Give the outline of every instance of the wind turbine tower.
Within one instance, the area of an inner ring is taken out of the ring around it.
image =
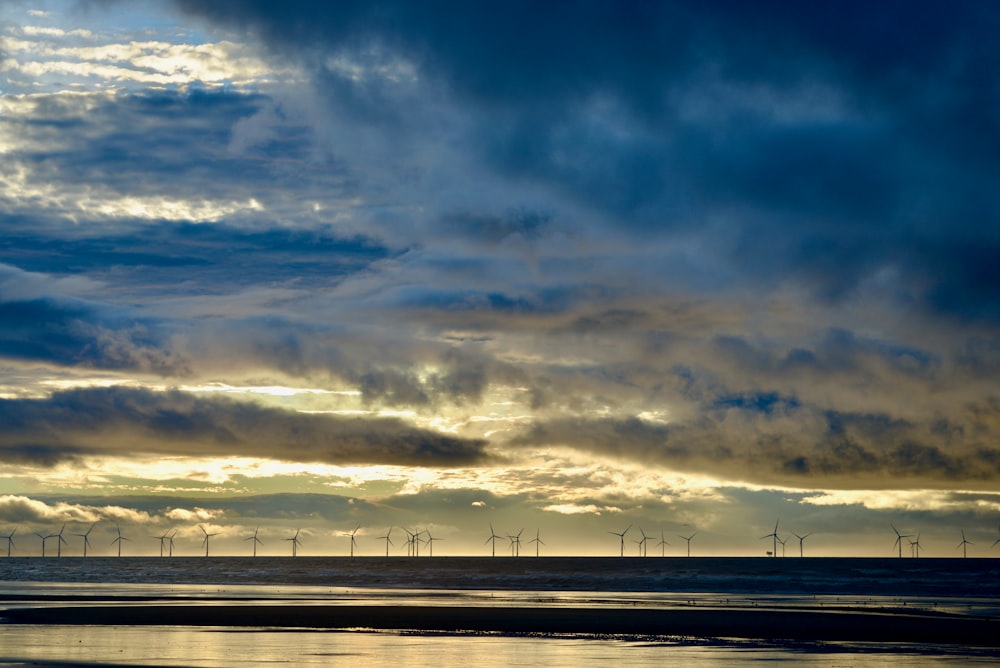
[[[425,530],[427,537],[425,541],[429,548],[429,556],[433,558],[433,542],[443,540],[439,538],[434,538],[429,530]]]
[[[121,552],[122,542],[130,539],[127,538],[121,535],[120,526],[116,526],[116,530],[117,536],[111,543],[113,545],[117,543],[117,556],[121,558]]]
[[[496,534],[494,528],[490,522],[490,537],[485,540],[484,545],[487,543],[492,543],[492,556],[495,557],[495,544],[496,540],[502,538],[502,537]]]
[[[390,526],[387,531],[386,535],[375,538],[378,540],[386,540],[386,557],[390,556],[389,555],[389,546],[393,544],[390,537],[392,529]]]
[[[286,541],[290,541],[292,546],[292,552],[291,556],[296,558],[298,546],[302,543],[299,537],[300,529],[297,529],[294,535],[290,538],[285,539]]]
[[[689,536],[677,535],[687,541],[687,557],[690,557],[690,546],[692,538],[698,533],[696,531]]]
[[[801,536],[793,532],[793,535],[799,540],[800,546],[800,557],[804,557],[804,551],[803,546],[804,540],[808,537],[812,535],[812,532],[806,534]]]
[[[13,538],[14,533],[16,533],[16,526],[8,535],[1,537],[7,541],[7,557],[10,558],[12,551],[15,546]]]
[[[354,551],[357,545],[356,535],[360,528],[358,525],[355,530],[349,532],[350,542],[350,557],[354,557]]]
[[[620,532],[608,531],[608,533],[614,535],[619,536],[620,540],[620,557],[624,557],[624,537],[632,526],[631,523],[624,531]]]
[[[65,528],[65,524],[63,524],[62,527],[58,533],[51,536],[57,538],[57,557],[61,557],[61,544],[68,544],[63,535]]]
[[[967,540],[964,533],[964,529],[961,530],[962,540],[956,548],[957,550],[960,546],[963,551],[963,558],[967,558],[967,545],[974,544]]]
[[[41,540],[41,556],[45,558],[45,552],[46,542],[50,535],[44,535],[38,532],[34,532],[36,536],[38,536]]]
[[[159,549],[159,555],[161,558],[164,556],[165,546],[168,536],[165,532],[162,536],[150,536],[160,541]]]
[[[915,558],[919,558],[919,553],[921,548],[919,540],[920,534],[918,533],[915,540],[910,541],[911,551],[911,557]]]
[[[665,542],[664,534],[661,529],[661,541],[656,545],[661,547],[661,557],[665,557],[665,546],[670,545],[666,540]]]
[[[536,538],[529,540],[529,544],[534,543],[536,544],[536,559],[539,555],[539,546],[545,543],[540,539],[540,529],[536,529]]]
[[[209,533],[203,526],[199,524],[198,526],[202,531],[204,535],[203,541],[203,545],[205,548],[205,557],[209,557],[209,539],[214,536],[219,535],[219,532]]]
[[[83,538],[83,557],[86,557],[88,549],[90,546],[89,539],[89,535],[96,525],[94,522],[87,531],[81,534],[72,534],[72,535]]]
[[[252,541],[252,556],[256,558],[257,545],[262,543],[258,536],[259,526],[254,528],[255,530],[252,536],[244,538],[244,540]]]
[[[891,527],[896,535],[896,540],[894,543],[893,547],[898,547],[898,556],[901,560],[902,556],[902,538],[912,538],[912,535],[905,535],[900,533],[894,526],[895,525],[890,524]]]
[[[777,546],[779,539],[777,534],[777,530],[780,519],[780,517],[776,522],[775,526],[772,532],[761,537],[760,539],[764,539],[768,537],[773,537],[773,546],[771,554],[772,557],[777,557]]]

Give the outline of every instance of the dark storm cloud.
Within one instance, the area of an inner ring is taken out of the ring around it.
[[[187,371],[184,360],[169,350],[169,330],[162,321],[140,316],[128,309],[51,294],[37,293],[34,276],[0,265],[0,356],[12,358],[88,368],[148,371],[166,375],[185,375]]]
[[[961,481],[972,486],[995,485],[1000,476],[1000,452],[995,443],[996,401],[990,416],[984,420],[981,407],[968,407],[966,413],[952,421],[930,419],[919,422],[902,420],[885,414],[845,413],[801,405],[797,400],[769,394],[722,397],[691,421],[666,424],[653,423],[638,419],[570,418],[539,421],[511,442],[516,446],[561,445],[624,459],[642,461],[683,470],[704,472],[766,484],[821,485],[828,487],[937,486]]]
[[[792,279],[828,299],[844,299],[882,270],[895,272],[894,295],[947,315],[997,322],[994,295],[1000,281],[990,261],[1000,250],[1000,235],[981,221],[997,219],[1000,204],[992,186],[1000,173],[995,156],[1000,150],[995,73],[1000,53],[993,36],[1000,20],[988,3],[817,3],[574,3],[572,7],[515,2],[498,5],[386,2],[358,5],[303,1],[277,5],[251,0],[229,0],[208,4],[178,0],[184,11],[252,30],[280,53],[297,55],[314,69],[316,81],[340,111],[353,104],[356,120],[368,113],[385,132],[400,132],[411,122],[383,82],[330,68],[328,57],[385,65],[400,57],[417,66],[421,80],[443,84],[447,99],[473,114],[464,145],[501,175],[521,183],[542,183],[633,233],[690,233],[710,221],[727,228],[726,242],[708,250],[764,288]],[[468,228],[496,237],[504,226],[482,225],[477,213]]]
[[[300,413],[215,397],[204,398],[178,391],[158,392],[119,387],[58,392],[45,399],[0,399],[0,452],[38,464],[51,464],[57,460],[71,460],[85,454],[124,457],[142,454],[181,456],[251,456],[290,461],[336,463],[373,463],[430,466],[471,465],[487,461],[483,441],[453,437],[418,428],[390,418],[352,417]]]
[[[104,232],[88,231],[72,235],[51,233],[45,229],[33,230],[25,223],[12,224],[13,229],[0,240],[0,261],[28,271],[59,275],[78,274],[107,281],[121,291],[134,290],[179,293],[214,293],[258,285],[308,287],[332,285],[390,256],[390,252],[376,241],[361,237],[342,237],[322,226],[314,229],[263,227],[247,229],[238,225],[220,223],[209,225],[162,222],[155,225],[141,225],[133,230]]]

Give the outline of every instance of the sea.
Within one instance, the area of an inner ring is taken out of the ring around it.
[[[606,633],[566,634],[519,632],[384,630],[368,628],[328,629],[228,626],[223,618],[215,625],[11,624],[4,616],[9,610],[59,606],[200,605],[332,605],[572,608],[595,608],[610,612],[624,607],[813,610],[899,612],[958,615],[1000,620],[1000,559],[950,559],[705,557],[629,558],[557,557],[121,557],[22,557],[0,558],[0,666],[260,666],[277,664],[367,666],[433,665],[444,666],[639,666],[668,664],[701,667],[780,663],[808,666],[945,666],[1000,665],[1000,642],[984,648],[945,643],[782,640],[779,628],[773,638],[705,637],[630,634],[619,629]]]

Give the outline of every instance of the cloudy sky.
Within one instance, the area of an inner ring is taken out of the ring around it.
[[[293,531],[302,529],[302,554],[346,554],[357,526],[359,554],[384,554],[386,529],[394,526],[392,553],[406,555],[401,527],[431,531],[437,554],[489,554],[490,524],[504,538],[523,529],[522,550],[539,531],[543,554],[617,554],[623,528],[629,554],[645,530],[650,554],[681,555],[692,532],[692,554],[764,555],[776,519],[791,555],[807,532],[806,554],[892,556],[895,527],[919,537],[926,556],[954,556],[964,527],[972,556],[988,556],[1000,522],[1000,85],[1000,15],[990,2],[650,2],[504,3],[187,0],[152,2],[6,0],[0,11],[0,530],[17,530],[16,554],[38,554],[37,533],[81,533],[96,521],[93,553],[107,553],[119,525],[133,554],[158,553],[157,535],[176,530],[178,552],[198,554],[204,525],[217,553],[249,553],[247,538],[259,526],[263,554],[286,554]]]

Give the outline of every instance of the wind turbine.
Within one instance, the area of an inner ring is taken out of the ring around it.
[[[175,530],[167,537],[168,545],[168,556],[171,557],[173,556],[174,542],[174,538],[177,534],[177,530]]]
[[[354,551],[357,544],[356,539],[356,535],[360,528],[358,525],[355,530],[349,532],[350,542],[350,556],[354,558]]]
[[[897,537],[894,543],[893,547],[898,547],[898,552],[899,558],[902,558],[902,538],[910,538],[914,536],[910,535],[906,535],[900,534],[893,524],[890,525]]]
[[[640,532],[642,537],[640,540],[634,541],[638,547],[638,552],[637,556],[641,556],[643,557],[647,555],[647,542],[649,538],[644,532],[644,530],[640,528]]]
[[[1,537],[8,541],[7,552],[7,557],[9,558],[14,547],[14,543],[13,536],[16,531],[16,527],[6,536]]]
[[[252,556],[256,557],[257,544],[262,544],[262,541],[258,537],[259,526],[254,528],[255,530],[252,536],[243,539],[252,541]]]
[[[664,534],[661,529],[661,541],[656,545],[661,547],[661,557],[665,557],[665,546],[670,545],[666,540],[665,542]]]
[[[528,541],[529,544],[534,543],[536,544],[536,559],[539,555],[539,546],[545,543],[540,539],[539,535],[540,533],[540,529],[536,529],[536,537]]]
[[[79,534],[71,534],[71,535],[83,538],[83,557],[86,557],[88,548],[90,546],[89,539],[89,535],[96,525],[95,522],[85,533]]]
[[[386,540],[386,557],[390,556],[389,555],[389,546],[393,544],[390,537],[392,529],[392,527],[388,528],[386,535],[380,537],[376,537],[377,540]]]
[[[57,538],[57,557],[61,557],[61,545],[64,544],[68,544],[68,543],[63,536],[63,533],[65,529],[65,524],[63,524],[61,529],[57,534],[53,534],[49,537],[53,537]]]
[[[919,552],[921,548],[919,541],[920,534],[918,533],[915,540],[910,541],[911,551],[911,557],[915,558],[919,557]]]
[[[771,556],[776,557],[777,555],[777,546],[779,539],[777,534],[777,530],[780,519],[779,517],[775,525],[774,530],[770,533],[763,536],[759,539],[764,539],[768,537],[773,537],[773,546]]]
[[[164,550],[166,541],[168,537],[167,533],[162,534],[164,535],[158,536],[151,536],[151,537],[160,541],[159,549],[159,556],[162,558],[164,555]]]
[[[515,535],[509,535],[508,538],[511,543],[512,556],[519,556],[520,537],[523,532],[523,528]]]
[[[996,545],[1000,544],[1000,538],[994,541],[994,542],[991,546],[991,548],[996,546]],[[1000,532],[1000,526],[998,526],[998,532]]]
[[[120,526],[116,526],[117,537],[111,542],[113,546],[116,542],[118,547],[117,552],[117,556],[121,558],[121,550],[122,542],[130,539],[127,538],[121,535]]]
[[[799,540],[800,546],[800,557],[804,557],[803,550],[803,543],[806,538],[812,535],[812,532],[806,534],[801,536],[794,532],[792,532],[795,537]]]
[[[687,557],[690,557],[690,546],[691,540],[697,533],[696,531],[689,536],[686,537],[682,535],[678,534],[678,536],[686,540],[687,542]]]
[[[403,527],[404,532],[407,534],[406,549],[407,547],[407,557],[414,556],[415,552],[415,546],[419,533],[412,533],[408,528]]]
[[[785,549],[787,538],[784,540],[780,539],[782,538],[777,538],[778,543],[781,544],[782,548],[782,557],[786,556],[785,555]]]
[[[484,544],[492,542],[492,556],[495,557],[495,541],[503,537],[496,534],[494,528],[490,522],[490,530],[491,534],[489,538],[487,538]]]
[[[443,540],[439,538],[434,538],[431,534],[429,530],[426,530],[427,538],[425,542],[429,547],[429,556],[433,557],[433,542]]]
[[[292,547],[292,557],[296,557],[298,547],[301,542],[299,538],[300,530],[301,529],[297,529],[293,537],[284,540],[291,541]]]
[[[964,529],[961,529],[962,540],[956,548],[961,547],[963,550],[963,558],[967,558],[967,545],[975,543],[968,542],[964,533]]]
[[[209,557],[209,539],[214,536],[219,535],[220,532],[209,533],[200,523],[198,526],[202,531],[204,535],[203,544],[205,548],[205,557]]]
[[[619,533],[612,531],[608,531],[608,533],[619,536],[620,540],[620,557],[624,557],[624,537],[632,525],[630,524],[625,530]]]
[[[46,540],[52,536],[50,535],[44,535],[37,532],[34,532],[36,536],[38,536],[41,540],[41,556],[45,558],[45,552]]]

